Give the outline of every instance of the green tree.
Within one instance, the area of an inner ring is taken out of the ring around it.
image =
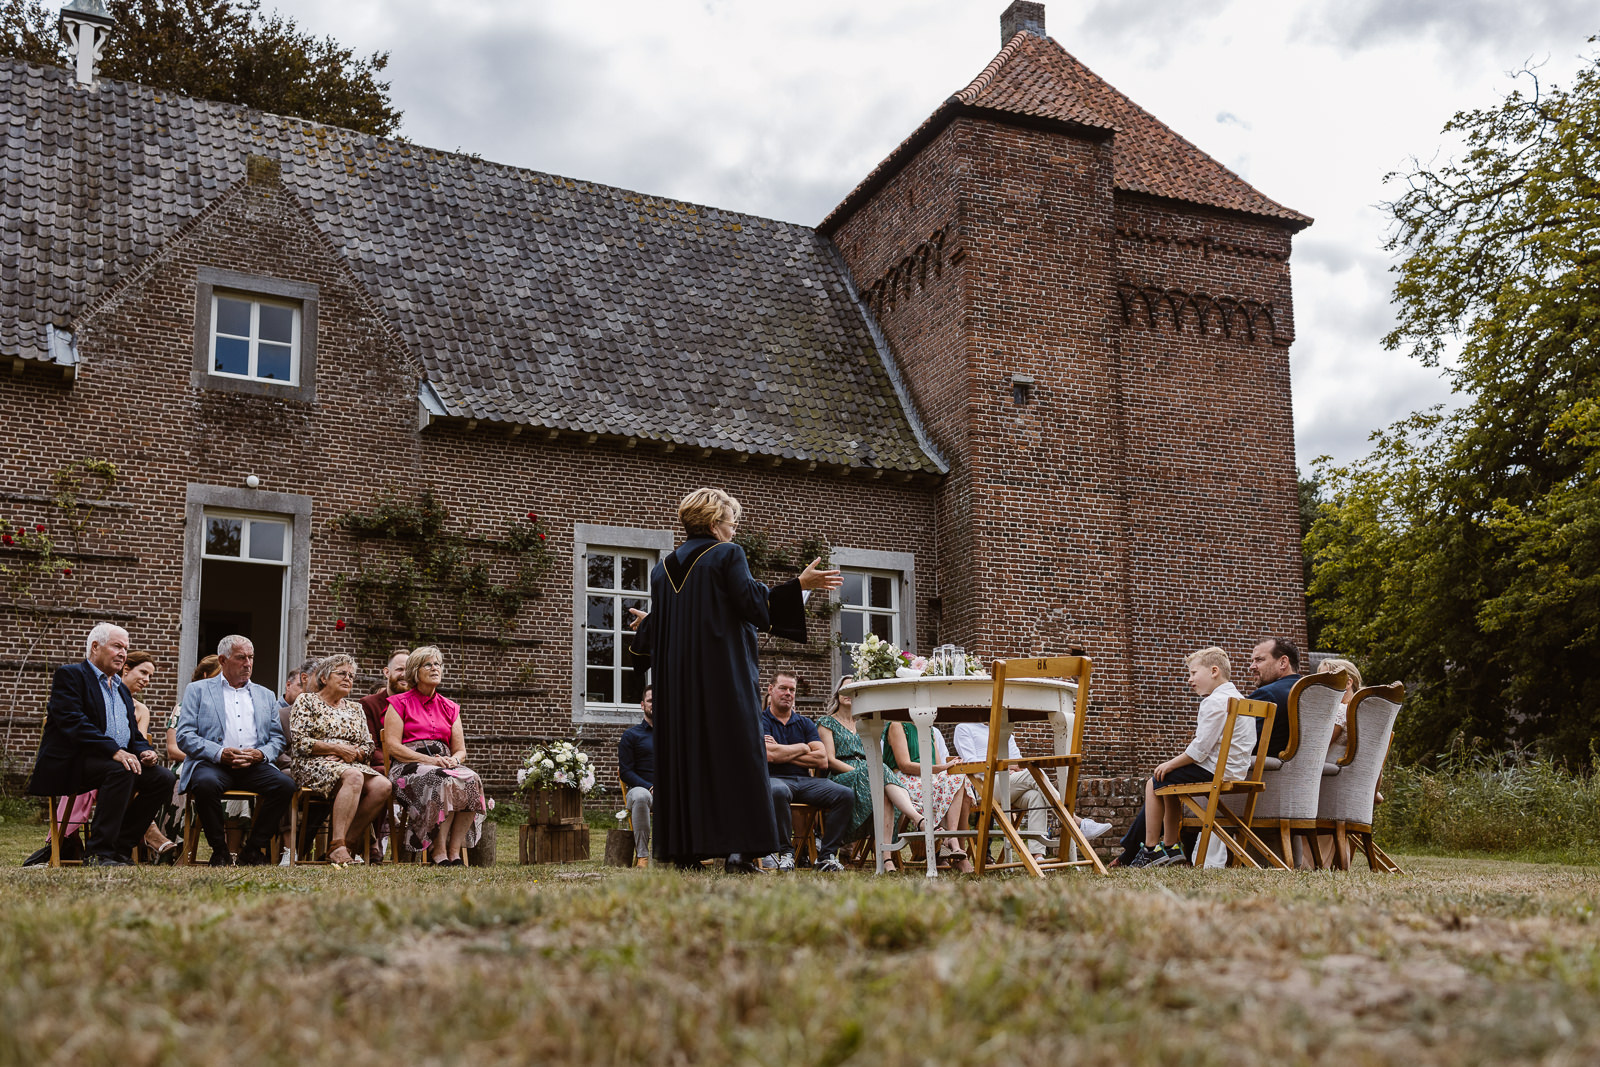
[[[1560,756],[1585,761],[1600,723],[1600,265],[1600,56],[1589,56],[1568,89],[1542,86],[1532,73],[1495,108],[1458,113],[1445,129],[1465,137],[1460,160],[1391,177],[1403,191],[1387,208],[1395,224],[1389,248],[1402,253],[1395,292],[1399,321],[1385,343],[1445,372],[1464,401],[1456,410],[1418,413],[1377,435],[1369,455],[1349,466],[1318,465],[1330,498],[1305,542],[1315,562],[1310,594],[1325,623],[1324,642],[1362,659],[1374,680],[1405,679],[1412,695],[1399,726],[1403,754],[1417,759],[1441,751],[1457,733],[1494,743],[1533,742]]]
[[[319,39],[277,13],[261,18],[258,0],[108,0],[116,25],[99,68],[104,77],[175,90],[202,99],[236,103],[383,136],[397,131],[403,114],[389,105],[389,83],[377,79],[388,63],[388,53],[375,53],[363,60],[329,36]],[[57,30],[57,7],[42,0],[0,0],[0,54],[34,63],[69,65],[64,43]]]

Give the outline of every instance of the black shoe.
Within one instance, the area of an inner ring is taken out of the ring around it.
[[[234,861],[231,853],[225,850],[213,850],[209,860],[209,866],[214,867],[228,867],[233,865]]]
[[[454,867],[464,867],[465,863],[464,858],[460,857],[446,861],[448,865]]]
[[[236,865],[243,867],[266,866],[272,863],[262,849],[255,847],[246,847],[238,856]]]
[[[763,869],[756,860],[748,859],[739,854],[732,854],[725,859],[724,872],[732,874],[758,874],[763,873]]]
[[[134,864],[114,855],[90,854],[83,859],[82,865],[86,867],[128,867]]]

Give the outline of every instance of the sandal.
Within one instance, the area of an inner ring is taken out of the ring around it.
[[[332,839],[329,844],[327,858],[330,865],[341,868],[347,866],[352,862],[352,858],[344,839]],[[341,852],[345,855],[343,859],[336,858],[336,854]]]

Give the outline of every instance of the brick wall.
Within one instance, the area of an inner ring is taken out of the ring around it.
[[[1248,649],[1262,633],[1303,634],[1287,347],[1294,331],[1288,268],[1290,231],[1276,223],[1117,192],[1112,188],[1111,142],[963,117],[953,120],[837,228],[833,237],[873,306],[931,431],[953,468],[937,502],[943,638],[994,656],[1084,649],[1096,662],[1086,744],[1090,776],[1144,770],[1181,749],[1192,731],[1194,698],[1186,692],[1183,653],[1216,642],[1232,652],[1242,687]],[[1021,407],[1013,402],[1013,375],[1032,378],[1032,395]]]
[[[762,530],[776,547],[794,548],[802,540],[915,554],[919,573],[934,574],[934,493],[896,479],[809,474],[800,465],[683,449],[671,454],[616,442],[453,424],[417,431],[417,365],[289,193],[271,182],[236,188],[191,224],[134,278],[107,296],[78,324],[82,369],[72,385],[37,369],[0,381],[7,408],[31,413],[1,429],[0,487],[8,516],[53,521],[47,495],[51,471],[82,455],[112,459],[124,481],[85,532],[86,547],[110,559],[86,561],[50,595],[77,613],[56,620],[36,645],[13,609],[0,636],[0,682],[27,660],[10,706],[15,722],[4,743],[10,756],[30,765],[51,667],[81,656],[82,636],[97,617],[124,619],[136,646],[154,651],[162,669],[145,698],[160,725],[175,701],[184,554],[185,490],[190,482],[241,488],[247,472],[262,479],[262,489],[314,497],[307,646],[310,655],[360,651],[361,626],[336,629],[336,618],[351,614],[351,597],[336,603],[332,578],[354,571],[360,545],[334,520],[346,510],[368,508],[380,497],[433,488],[459,525],[492,537],[534,509],[548,525],[558,561],[502,646],[493,628],[445,643],[446,689],[465,688],[463,720],[475,764],[503,792],[529,739],[573,736],[571,551],[577,522],[676,530],[676,501],[698,484],[721,485],[743,501],[746,530]],[[320,290],[315,404],[195,389],[191,384],[196,274],[205,266],[316,284]],[[810,646],[771,641],[762,673],[780,665],[798,670],[804,704],[819,707],[829,687],[828,619],[819,602]],[[605,784],[614,785],[616,727],[584,729]],[[928,618],[930,591],[918,589],[918,617]],[[362,662],[369,675],[382,664]]]

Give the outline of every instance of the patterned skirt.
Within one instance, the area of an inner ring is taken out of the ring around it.
[[[480,841],[487,805],[481,780],[475,772],[466,767],[444,768],[432,765],[407,762],[393,764],[390,770],[394,800],[401,805],[406,817],[406,836],[402,844],[408,850],[418,852],[430,850],[434,831],[454,812],[471,811],[476,813],[464,843],[470,848]],[[414,751],[429,755],[449,755],[449,749],[442,741],[424,740],[409,744]]]
[[[955,776],[942,772],[932,774],[931,785],[933,796],[933,821],[936,825],[941,823],[956,797],[965,789],[965,776]],[[916,807],[921,810],[923,805],[922,788],[922,780],[920,775],[905,774],[901,776],[901,781]]]

